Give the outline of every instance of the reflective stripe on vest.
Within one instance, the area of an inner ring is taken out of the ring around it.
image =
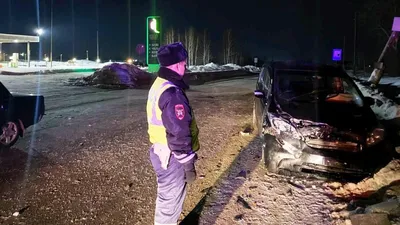
[[[169,88],[177,86],[165,79],[157,77],[152,86],[149,92],[146,110],[147,112],[148,128],[148,132],[150,139],[151,144],[160,144],[168,147],[168,144],[166,136],[166,130],[163,124],[161,116],[162,112],[159,106],[159,99],[163,92]],[[200,147],[198,137],[198,130],[193,111],[192,112],[192,121],[190,125],[191,134],[192,138],[192,150],[197,151]]]
[[[163,145],[168,146],[166,135],[166,130],[163,124],[161,116],[162,113],[158,105],[159,99],[163,92],[169,88],[176,86],[169,81],[163,78],[157,77],[152,86],[149,92],[147,104],[147,111],[148,129],[148,133],[150,138],[150,142],[153,144],[157,143]]]
[[[150,94],[152,96],[151,103],[152,110],[150,122],[153,125],[163,126],[163,123],[161,118],[157,118],[157,113],[159,98],[163,92],[169,88],[173,87],[177,87],[168,81],[166,81],[162,83],[159,88],[152,90],[155,92]]]

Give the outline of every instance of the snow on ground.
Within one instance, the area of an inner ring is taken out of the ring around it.
[[[2,67],[0,67],[0,72],[3,71],[17,73],[33,73],[43,71],[56,70],[60,70],[83,69],[97,69],[101,68],[106,65],[110,64],[110,62],[102,63],[98,63],[93,61],[87,60],[77,60],[74,62],[70,61],[66,62],[63,62],[53,61],[51,67],[50,62],[38,61],[31,61],[30,63],[30,67],[28,67],[28,63],[26,62],[19,62],[17,68],[14,68],[10,67],[6,64],[2,64]]]
[[[260,68],[253,66],[249,65],[242,67],[238,65],[234,64],[219,65],[214,63],[209,63],[205,65],[201,65],[189,66],[189,70],[192,72],[206,72],[225,71],[238,70],[242,69],[247,70],[251,72],[260,72]]]
[[[224,155],[223,161],[229,161],[234,153],[239,148],[239,155],[235,157],[229,167],[224,167],[225,163],[223,162],[220,169],[225,170],[224,174],[220,176],[218,181],[207,194],[205,200],[204,207],[200,215],[199,224],[218,224],[222,225],[237,224],[331,224],[332,220],[330,217],[331,207],[335,202],[327,195],[323,186],[324,181],[301,178],[292,178],[279,175],[269,174],[260,161],[261,157],[261,139],[252,134],[248,136],[239,135],[231,138],[226,146],[220,153]]]
[[[400,77],[397,77],[389,76],[385,74],[381,79],[379,83],[379,84],[388,85],[399,87],[400,87]],[[362,76],[357,75],[357,78],[365,81],[369,81],[368,80],[370,77],[369,73],[364,75],[360,75]]]
[[[378,92],[378,90],[374,89],[371,88],[361,84],[360,82],[355,81],[356,84],[359,88],[363,94],[363,95],[367,97],[371,97],[375,99],[375,104],[371,107],[374,112],[378,118],[379,119],[388,120],[400,117],[400,106],[398,105],[392,100],[384,96],[383,93]]]
[[[1,63],[0,72],[4,71],[16,73],[33,73],[42,71],[55,70],[85,69],[99,69],[114,62],[110,62],[98,63],[93,61],[87,60],[77,60],[74,62],[70,61],[64,62],[53,61],[52,67],[50,67],[50,62],[40,61],[31,61],[30,67],[27,67],[27,62],[19,62],[18,68],[13,68],[4,63]],[[228,71],[239,70],[243,69],[255,73],[260,72],[260,68],[250,65],[242,67],[238,65],[234,64],[219,65],[214,63],[208,63],[210,64],[203,65],[189,66],[189,70],[192,72],[205,72]],[[147,71],[148,67],[140,67],[142,70]],[[124,62],[115,62],[118,63],[126,63]]]

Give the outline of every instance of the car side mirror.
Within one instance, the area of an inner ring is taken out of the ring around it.
[[[255,90],[254,92],[254,96],[258,98],[264,98],[265,97],[263,92],[259,90]]]
[[[365,97],[365,101],[366,105],[371,106],[375,104],[375,99],[371,97]]]

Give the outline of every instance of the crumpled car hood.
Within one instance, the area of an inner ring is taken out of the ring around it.
[[[307,121],[311,121],[315,123],[328,124],[330,126],[342,131],[350,131],[362,134],[375,127],[377,124],[376,118],[372,111],[365,108],[350,104],[319,102],[321,103],[304,103],[296,104],[296,103],[285,105],[280,105],[281,110],[289,114],[294,118],[301,120]]]

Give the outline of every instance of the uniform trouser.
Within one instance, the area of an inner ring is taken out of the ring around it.
[[[166,170],[161,167],[161,162],[158,157],[154,152],[153,148],[150,149],[150,159],[157,176],[157,183],[158,183],[156,204],[155,213],[155,225],[176,225],[182,211],[184,201],[186,194],[186,183],[184,180],[185,175],[183,166],[175,159],[173,155],[170,158],[169,164]]]

